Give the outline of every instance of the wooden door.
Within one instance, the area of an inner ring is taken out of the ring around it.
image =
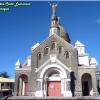
[[[28,88],[28,84],[29,83],[25,82],[24,94],[26,96],[27,96]]]
[[[48,88],[47,92],[47,96],[61,96],[61,82],[59,81],[49,81],[48,84],[47,90]]]

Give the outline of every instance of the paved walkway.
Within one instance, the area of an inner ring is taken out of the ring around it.
[[[100,100],[100,96],[96,97],[86,96],[88,97],[63,97],[65,98],[61,97],[48,97],[38,98],[40,97],[36,98],[38,97],[28,96],[13,96],[11,97],[10,97],[6,100],[93,100],[97,99]]]

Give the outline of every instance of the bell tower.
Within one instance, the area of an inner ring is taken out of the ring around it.
[[[51,4],[50,2],[50,6],[52,7],[52,12],[51,23],[49,36],[54,35],[52,34],[56,34],[65,40],[70,43],[71,41],[67,32],[66,33],[60,22],[60,20],[58,16],[56,16],[56,11],[58,4],[53,4],[55,3]]]
[[[57,4],[52,4],[52,14],[51,21],[50,34],[49,33],[50,36],[54,34],[55,34],[59,35],[60,31],[58,21],[58,17],[56,16],[56,12]]]

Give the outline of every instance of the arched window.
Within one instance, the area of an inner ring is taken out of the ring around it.
[[[52,47],[50,48],[55,49],[55,41],[54,43],[53,41],[52,46]]]
[[[27,96],[28,94],[28,76],[24,74],[23,74],[19,76],[18,81],[18,88],[17,86],[18,90],[17,92],[19,93],[16,95],[20,96],[22,95],[23,96]],[[22,83],[23,83],[23,84],[22,85]]]
[[[42,54],[40,53],[38,53],[38,59],[39,61],[42,57]]]
[[[62,47],[59,47],[58,50],[59,50],[59,54],[63,53],[62,52]]]
[[[69,52],[67,51],[66,50],[65,55],[66,59],[69,58]]]
[[[81,80],[82,86],[81,84],[82,88],[82,95],[85,96],[89,96],[94,94],[91,92],[91,91],[93,87],[92,86],[92,76],[88,73],[84,73],[81,78]]]
[[[49,47],[46,47],[44,51],[44,54],[48,54],[49,52]]]

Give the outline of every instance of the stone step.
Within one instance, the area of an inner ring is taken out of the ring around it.
[[[80,97],[45,97],[41,98],[41,97],[27,96],[11,96],[13,97],[8,97],[8,99],[6,100],[96,100],[96,99],[100,100],[100,97],[96,97],[86,96],[82,97],[84,96]]]

